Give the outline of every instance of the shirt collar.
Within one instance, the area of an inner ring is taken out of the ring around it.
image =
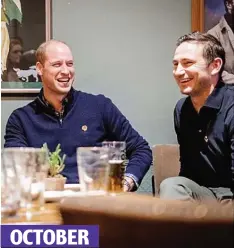
[[[47,111],[52,112],[57,113],[57,112],[52,105],[48,102],[44,96],[43,89],[43,87],[40,92],[38,98],[37,96],[37,101],[43,108],[49,110]],[[60,114],[64,115],[64,111],[67,112],[68,108],[68,106],[72,104],[73,100],[73,95],[74,91],[73,86],[67,95],[62,101],[62,110]]]
[[[220,83],[219,81],[211,94],[207,99],[204,105],[204,107],[206,107],[215,109],[219,110],[221,106],[223,99],[224,95],[223,93],[225,86],[225,84],[224,83],[220,81]]]

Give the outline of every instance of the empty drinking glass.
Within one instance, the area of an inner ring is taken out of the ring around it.
[[[3,153],[5,157],[9,160],[11,160],[15,167],[17,175],[18,175],[21,193],[21,207],[26,208],[26,211],[32,207],[35,206],[39,208],[43,208],[44,204],[44,181],[47,175],[48,171],[48,159],[47,155],[48,155],[46,151],[40,148],[26,148],[20,147],[22,148],[7,148],[3,149]]]
[[[34,210],[44,210],[45,200],[44,201],[45,183],[45,179],[47,178],[48,174],[49,167],[48,158],[48,152],[42,149],[37,149],[35,150],[34,151],[34,159],[35,166],[34,168],[32,181],[31,188],[31,193],[32,201],[31,203]]]
[[[2,152],[1,153],[1,217],[4,218],[6,217],[15,215],[20,206],[20,188],[19,179],[17,176],[16,170],[14,164],[12,160]]]
[[[109,166],[108,162],[109,160],[109,150],[108,148],[96,147],[81,147],[77,149],[77,154],[78,170],[81,188],[81,191],[84,191],[88,193],[96,192],[97,193],[105,193],[107,189],[108,184]]]

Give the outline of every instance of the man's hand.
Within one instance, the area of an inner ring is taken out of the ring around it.
[[[123,188],[124,192],[130,192],[133,188],[135,185],[134,180],[129,177],[124,177],[123,184]]]

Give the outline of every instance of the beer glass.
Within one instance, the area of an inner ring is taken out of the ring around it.
[[[126,168],[126,143],[122,141],[104,141],[106,142],[102,142],[102,147],[106,147],[110,149],[110,158],[109,163],[110,169],[109,176],[108,191],[112,193],[116,193],[123,192],[123,183],[124,175]]]

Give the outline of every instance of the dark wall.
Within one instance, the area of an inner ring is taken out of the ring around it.
[[[20,37],[23,41],[23,46],[25,51],[32,49],[36,49],[45,39],[45,0],[21,0],[21,4],[22,12],[23,16],[21,25],[18,21],[14,20],[11,21],[9,26],[8,27],[10,37],[14,37],[16,36]]]

